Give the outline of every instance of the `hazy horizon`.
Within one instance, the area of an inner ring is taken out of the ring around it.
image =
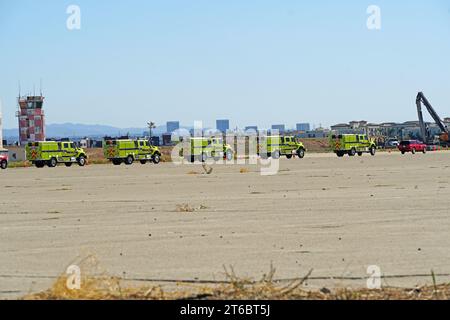
[[[445,0],[412,0],[406,4],[389,1],[348,1],[344,3],[328,0],[303,3],[296,1],[240,1],[212,2],[204,0],[189,2],[176,0],[163,2],[129,1],[44,1],[21,0],[0,3],[0,46],[4,49],[1,56],[0,98],[3,105],[3,123],[5,129],[18,127],[16,118],[18,86],[20,80],[22,94],[39,90],[39,83],[42,78],[47,124],[75,123],[108,125],[121,128],[144,127],[149,119],[163,126],[167,121],[178,120],[184,126],[192,126],[195,120],[202,120],[205,127],[215,127],[215,119],[230,118],[230,128],[257,125],[263,129],[281,122],[291,127],[304,122],[323,127],[353,120],[364,120],[377,123],[389,121],[402,122],[416,119],[415,98],[418,91],[423,91],[442,118],[450,116],[450,3]],[[65,12],[70,4],[77,4],[81,11],[80,30],[69,30],[66,25],[69,15]],[[367,8],[373,4],[381,8],[381,30],[369,30],[366,25],[368,17]]]

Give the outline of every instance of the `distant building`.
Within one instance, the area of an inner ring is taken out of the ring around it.
[[[296,126],[296,130],[299,131],[310,131],[310,124],[308,123],[297,123]]]
[[[162,137],[162,145],[164,146],[168,146],[172,144],[172,135],[170,134],[163,134]]]
[[[180,128],[180,126],[179,121],[168,121],[166,124],[167,129],[167,133],[172,133]]]
[[[403,123],[388,122],[379,124],[369,123],[365,121],[353,121],[348,124],[337,124],[330,127],[332,131],[337,134],[366,134],[371,137],[376,139],[378,141],[385,141],[389,139],[396,139],[400,140],[409,139],[417,139],[422,140],[419,123],[418,121],[407,121]],[[440,128],[434,123],[426,123],[427,129],[432,137],[440,134]]]
[[[24,161],[26,160],[25,148],[20,147],[16,146],[10,146],[9,145],[8,150],[9,161],[13,162]]]
[[[221,132],[224,133],[226,133],[229,129],[230,125],[229,124],[229,120],[227,119],[223,119],[221,120],[216,120],[216,129]]]
[[[450,117],[446,117],[448,118],[444,118],[443,121],[446,126],[450,128]]]
[[[283,124],[275,124],[277,125],[272,125],[271,128],[273,130],[278,130],[279,133],[284,133],[285,131],[285,125]]]
[[[256,126],[246,126],[244,131],[247,133],[254,133],[258,132],[258,127]]]
[[[44,113],[42,108],[43,106],[44,98],[41,94],[40,96],[35,96],[19,97],[18,100],[19,110],[16,115],[17,115],[19,122],[19,141],[21,145],[25,145],[29,142],[41,141],[45,141],[45,122]]]
[[[362,133],[360,134],[366,133],[367,121],[352,121],[348,124],[342,123],[331,126],[331,130],[338,134],[347,134]]]
[[[351,129],[352,130],[349,124],[344,123],[340,123],[331,126],[331,130],[335,132],[337,134],[343,134],[350,133]]]
[[[95,148],[102,148],[103,144],[103,141],[101,140],[97,140],[93,141],[92,147]]]
[[[153,136],[151,139],[151,144],[154,146],[160,146],[160,137],[158,136]]]
[[[79,142],[79,146],[82,148],[91,148],[93,143],[93,140],[89,138],[81,138]]]
[[[100,148],[102,147],[103,139],[99,138],[99,139],[85,137],[80,139],[79,139],[78,143],[77,143],[79,147],[84,148]],[[77,139],[71,139],[73,141]]]
[[[331,130],[322,128],[318,128],[314,130],[304,131],[299,131],[299,132],[296,136],[299,138],[327,138],[329,135]]]

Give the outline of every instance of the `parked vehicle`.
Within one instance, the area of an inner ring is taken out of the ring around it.
[[[8,151],[6,150],[0,150],[0,168],[4,170],[5,169],[7,169],[8,165]]]
[[[420,141],[416,140],[404,140],[406,141],[401,141],[398,147],[398,148],[402,154],[404,154],[410,151],[413,155],[417,152],[427,153],[427,145]]]
[[[86,163],[88,158],[84,150],[75,146],[74,142],[68,141],[43,141],[39,142],[31,142],[26,145],[26,156],[27,160],[40,169],[46,165],[49,167],[56,167],[58,163],[64,163],[68,168],[74,163],[78,163],[79,166],[84,166]]]
[[[346,153],[350,156],[355,156],[357,153],[360,157],[365,153],[370,153],[373,157],[376,152],[376,144],[374,140],[368,138],[367,135],[361,134],[344,134],[340,135],[330,135],[330,145],[331,147],[338,157],[343,157]]]
[[[161,159],[161,153],[158,147],[151,145],[148,140],[142,139],[106,139],[103,143],[103,148],[104,156],[115,165],[119,165],[124,162],[127,165],[131,165],[134,161],[138,161],[142,164],[153,162],[154,164],[158,164]]]
[[[399,142],[397,139],[389,139],[385,142],[384,147],[388,149],[391,148],[398,148]]]
[[[260,137],[258,140],[258,154],[262,157],[271,157],[277,160],[281,156],[286,156],[286,158],[291,159],[296,154],[300,159],[305,157],[306,149],[302,142],[298,141],[294,136],[268,136],[266,137]]]
[[[224,143],[223,138],[219,137],[212,137],[208,138],[204,137],[191,137],[189,142],[190,146],[190,152],[184,152],[183,148],[180,151],[180,156],[184,157],[192,162],[198,161],[205,162],[209,158],[213,158],[217,161],[221,159],[232,161],[234,157],[234,151],[232,147],[228,144]]]

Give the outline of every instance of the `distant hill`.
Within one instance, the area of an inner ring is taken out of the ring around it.
[[[65,123],[61,124],[51,124],[46,126],[46,134],[47,138],[82,137],[91,137],[114,136],[130,134],[131,135],[143,135],[144,132],[148,132],[148,128],[120,128],[104,125],[92,125],[69,123]],[[18,128],[14,129],[4,129],[3,134],[4,138],[13,139],[18,139]],[[163,134],[166,130],[166,125],[161,126],[157,126],[153,131],[154,134]]]
[[[3,138],[5,139],[9,138],[8,139],[12,138],[17,139],[18,135],[18,129],[16,128],[14,129],[4,129],[3,132]]]

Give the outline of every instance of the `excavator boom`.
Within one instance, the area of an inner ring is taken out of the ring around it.
[[[419,122],[422,138],[425,143],[431,143],[432,139],[429,136],[423,117],[422,108],[422,104],[425,106],[428,112],[439,127],[441,131],[441,140],[448,140],[443,142],[449,143],[448,139],[449,133],[448,129],[422,92],[419,92],[416,99],[417,110],[418,112]]]

